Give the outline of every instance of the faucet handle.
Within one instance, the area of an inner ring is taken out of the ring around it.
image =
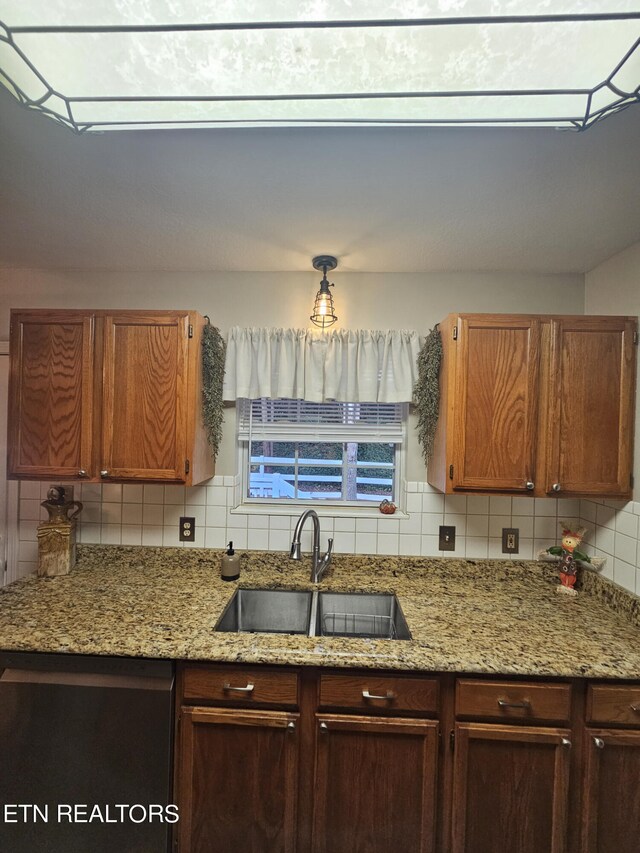
[[[330,558],[332,555],[334,538],[328,538],[328,546],[327,550],[325,554],[325,558]]]

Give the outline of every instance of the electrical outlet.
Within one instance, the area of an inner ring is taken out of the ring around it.
[[[519,528],[502,528],[502,552],[511,554],[519,552]]]
[[[180,517],[179,522],[179,541],[184,541],[189,542],[195,540],[195,517]]]
[[[455,542],[456,530],[455,526],[443,526],[445,525],[439,527],[439,550],[444,551],[455,551]]]

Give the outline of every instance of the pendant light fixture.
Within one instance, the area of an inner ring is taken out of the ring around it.
[[[323,276],[320,285],[320,289],[316,295],[312,314],[310,318],[315,325],[324,329],[334,324],[338,318],[335,313],[332,296],[328,287],[334,287],[333,283],[329,283],[326,276],[327,272],[336,269],[338,261],[335,257],[327,255],[322,255],[312,258],[312,264],[316,270],[322,270]]]

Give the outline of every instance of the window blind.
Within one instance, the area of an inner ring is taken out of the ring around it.
[[[260,398],[255,400],[238,399],[237,415],[239,440],[252,441],[294,441],[379,442],[399,444],[403,442],[403,426],[406,415],[406,404],[348,403],[338,402],[314,403],[301,400]]]

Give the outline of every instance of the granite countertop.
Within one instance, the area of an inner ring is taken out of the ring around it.
[[[276,552],[249,552],[243,555],[240,581],[229,583],[220,580],[220,550],[86,545],[78,547],[78,562],[71,575],[55,578],[28,577],[0,590],[0,649],[11,650],[292,665],[373,668],[402,670],[640,679],[640,599],[585,570],[579,597],[557,595],[555,567],[533,562],[338,555],[319,588],[346,591],[392,591],[397,594],[413,637],[410,641],[373,640],[280,635],[215,633],[214,627],[236,587],[310,589],[308,556],[299,564]]]

